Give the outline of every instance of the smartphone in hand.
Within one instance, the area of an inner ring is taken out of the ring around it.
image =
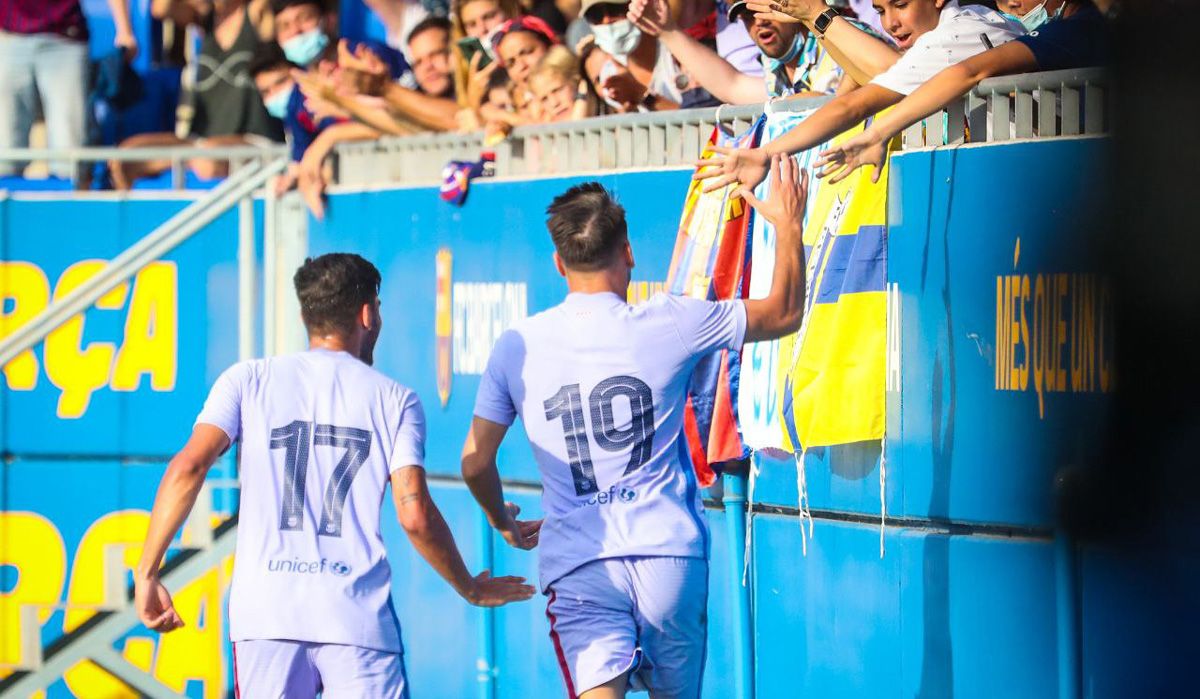
[[[465,37],[457,41],[457,45],[465,61],[469,66],[475,53],[483,53],[477,68],[481,69],[484,68],[492,62],[492,57],[490,53],[479,39],[475,37]]]

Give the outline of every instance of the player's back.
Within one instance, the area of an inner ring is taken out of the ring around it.
[[[707,530],[702,516],[701,503],[683,432],[688,383],[696,361],[715,350],[740,347],[746,326],[742,302],[713,303],[662,294],[635,308],[613,293],[572,294],[560,305],[518,323],[498,340],[480,389],[475,415],[507,425],[519,413],[542,474],[544,520],[539,547],[542,588],[580,565],[596,559],[623,556],[707,557]]]
[[[390,572],[380,531],[380,504],[393,468],[423,464],[424,417],[416,395],[345,352],[314,350],[290,355],[240,363],[221,375],[199,420],[223,426],[234,424],[241,440],[240,462],[241,494],[237,549],[230,601],[231,640],[284,639],[359,646],[400,652],[399,628],[390,601]]]

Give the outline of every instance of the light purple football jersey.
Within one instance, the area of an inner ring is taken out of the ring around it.
[[[286,640],[349,645],[401,653],[400,629],[390,599],[391,574],[380,529],[381,502],[394,469],[424,464],[425,418],[417,395],[346,352],[311,350],[295,354],[235,364],[218,378],[196,422],[218,426],[234,441],[241,439],[240,460],[241,496],[235,563],[229,605],[231,641]]]
[[[539,540],[539,569],[542,589],[579,566],[597,559],[630,556],[708,557],[708,533],[701,511],[702,503],[683,432],[688,383],[697,360],[716,350],[741,348],[747,319],[742,301],[713,302],[662,294],[637,307],[613,293],[570,294],[562,304],[518,322],[498,339],[482,379],[475,407],[476,416],[508,426],[520,414],[542,476],[544,521]]]

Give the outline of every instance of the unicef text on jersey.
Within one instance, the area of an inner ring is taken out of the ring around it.
[[[328,573],[340,577],[348,576],[352,570],[350,566],[340,561],[330,562],[323,558],[318,561],[303,561],[296,558],[291,560],[284,559],[274,560],[268,560],[268,571],[301,574],[321,574]]]
[[[636,491],[626,487],[619,487],[615,485],[605,491],[601,491],[591,496],[584,504],[587,505],[603,505],[618,501],[626,503],[634,501],[637,496]]]

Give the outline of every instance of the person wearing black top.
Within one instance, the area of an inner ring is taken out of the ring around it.
[[[153,0],[150,11],[158,20],[170,19],[180,26],[197,26],[203,33],[192,92],[191,113],[187,139],[180,139],[173,133],[144,133],[125,139],[119,147],[126,148],[184,145],[230,146],[251,143],[284,142],[282,121],[268,116],[246,67],[257,49],[273,35],[273,19],[269,0]],[[156,176],[170,168],[170,161],[121,162],[113,160],[108,164],[114,187],[121,190],[129,189],[139,179]],[[189,169],[202,180],[227,176],[228,161],[195,158],[188,163]]]

